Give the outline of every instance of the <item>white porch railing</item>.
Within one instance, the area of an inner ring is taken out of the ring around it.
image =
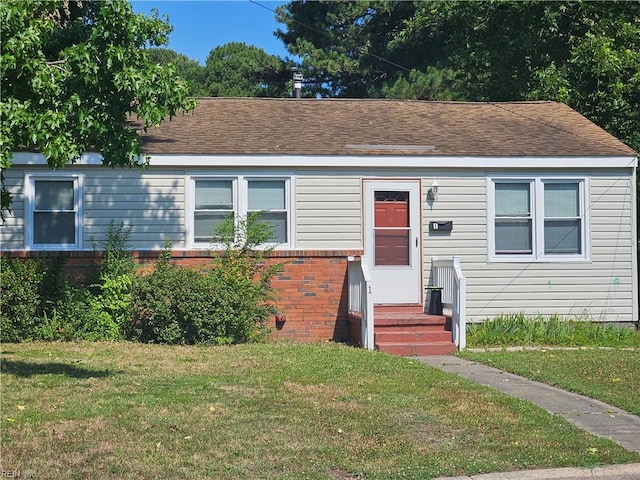
[[[374,324],[373,311],[374,311],[372,290],[373,284],[366,257],[363,256],[359,258],[349,257],[348,264],[348,304],[349,314],[359,313],[361,318],[361,338],[362,346],[369,350],[374,350]]]
[[[434,256],[431,261],[430,285],[437,286],[442,288],[442,299],[443,307],[451,310],[452,322],[452,333],[453,341],[459,350],[466,348],[466,280],[461,269],[459,257],[455,256],[451,259],[442,259]]]

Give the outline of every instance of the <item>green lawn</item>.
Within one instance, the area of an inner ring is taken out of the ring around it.
[[[553,385],[603,401],[636,415],[640,415],[640,349],[604,349],[592,348],[584,350],[544,349],[539,350],[510,351],[493,351],[480,353],[464,352],[461,356],[549,384]]]
[[[628,452],[610,441],[590,435],[532,405],[407,359],[336,345],[265,344],[222,347],[178,347],[121,343],[35,343],[2,345],[2,470],[29,473],[35,478],[241,479],[330,479],[335,478],[426,479],[442,475],[457,475],[538,467],[589,466],[640,461],[640,454]]]

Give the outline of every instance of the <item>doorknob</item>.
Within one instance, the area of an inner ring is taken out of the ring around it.
[[[418,237],[417,236],[415,240],[416,246],[417,247],[418,247],[419,241]]]

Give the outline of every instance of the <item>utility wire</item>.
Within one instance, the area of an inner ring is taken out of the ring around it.
[[[380,56],[368,51],[365,51],[363,47],[358,47],[359,53],[372,56],[378,60],[403,70],[409,73],[411,70],[399,64]],[[291,18],[293,22],[305,27],[312,31],[326,37],[326,32],[321,31],[305,23],[295,19]],[[247,0],[251,3],[274,13],[278,13],[274,9],[262,4],[255,0]]]

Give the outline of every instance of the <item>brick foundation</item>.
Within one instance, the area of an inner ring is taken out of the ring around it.
[[[301,341],[344,341],[349,339],[348,313],[347,257],[352,256],[360,256],[363,252],[359,250],[320,251],[310,250],[296,250],[294,251],[272,251],[268,262],[284,263],[283,271],[274,277],[273,285],[278,293],[277,308],[286,320],[276,324],[275,318],[271,319],[272,338],[287,339]],[[78,283],[86,281],[93,265],[102,257],[102,252],[64,252],[67,258],[65,268],[70,280]],[[173,251],[171,261],[175,264],[188,267],[196,267],[208,263],[211,257],[206,252],[195,250],[193,251]],[[135,251],[133,256],[139,264],[151,264],[155,262],[160,252],[154,251]],[[47,255],[40,252],[3,252],[3,255],[24,258],[41,258]]]

